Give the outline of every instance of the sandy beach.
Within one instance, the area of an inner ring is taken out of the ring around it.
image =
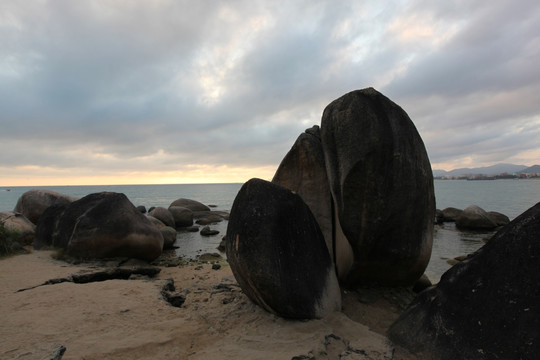
[[[161,272],[153,278],[138,275],[129,280],[111,280],[81,284],[70,282],[41,285],[49,280],[102,269],[111,264],[91,262],[74,264],[52,258],[53,251],[32,251],[28,254],[0,258],[0,359],[51,359],[63,345],[66,349],[62,359],[336,359],[385,359],[408,360],[417,358],[402,349],[394,347],[383,335],[412,295],[403,290],[390,290],[364,289],[360,291],[343,291],[343,309],[321,320],[300,321],[278,318],[255,305],[242,293],[225,261],[219,270],[212,269],[212,264],[194,264],[175,266],[160,266]],[[187,299],[180,308],[172,306],[162,298],[161,292],[168,279],[173,279],[176,290]]]

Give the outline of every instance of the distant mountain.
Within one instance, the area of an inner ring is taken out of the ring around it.
[[[440,170],[433,170],[434,177],[449,176],[472,175],[480,174],[485,175],[496,175],[504,173],[509,173],[509,174],[525,172],[523,171],[534,168],[540,165],[536,165],[531,167],[524,165],[506,164],[502,163],[486,167],[472,168],[463,168],[455,169],[450,171]],[[539,172],[539,170],[531,170],[530,172]]]
[[[540,173],[540,165],[534,165],[532,166],[527,168],[521,171],[523,173]]]

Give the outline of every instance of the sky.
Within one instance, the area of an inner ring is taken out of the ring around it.
[[[0,5],[0,186],[77,185],[243,182],[253,177],[270,179],[300,133],[314,125],[319,125],[323,109],[332,101],[353,90],[374,87],[406,110],[424,141],[433,169],[486,166],[501,162],[528,165],[540,164],[540,2],[536,0],[484,0],[298,1],[223,1],[1,0]]]

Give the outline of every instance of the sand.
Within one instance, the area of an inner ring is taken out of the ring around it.
[[[96,271],[104,267],[103,263],[91,263],[73,264],[53,259],[51,251],[35,251],[27,254],[0,259],[0,359],[49,359],[59,354],[61,346],[66,348],[62,359],[290,359],[385,359],[408,360],[417,359],[402,349],[394,347],[383,334],[402,309],[405,297],[398,293],[386,292],[383,297],[376,290],[343,291],[343,310],[320,320],[301,321],[280,319],[255,305],[241,292],[229,268],[225,263],[219,270],[213,270],[211,264],[161,267],[161,272],[154,278],[139,276],[132,280],[111,280],[81,284],[69,282],[38,286],[51,279],[64,278],[76,273]],[[177,291],[185,295],[186,301],[180,308],[172,306],[162,298],[161,291],[168,278],[173,279]]]

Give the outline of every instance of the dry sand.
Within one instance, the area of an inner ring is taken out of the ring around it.
[[[66,349],[62,359],[290,359],[385,359],[408,360],[417,359],[402,349],[396,348],[382,335],[398,314],[404,296],[390,292],[382,296],[375,290],[349,291],[343,293],[343,311],[334,313],[322,320],[296,321],[279,318],[252,304],[236,284],[229,267],[225,265],[214,271],[209,263],[196,270],[197,265],[162,267],[160,274],[153,279],[142,277],[132,280],[110,280],[85,284],[66,282],[50,285],[37,286],[51,279],[66,277],[81,272],[98,270],[104,264],[88,263],[76,265],[53,259],[51,251],[33,251],[32,253],[0,259],[0,359],[50,359],[62,344]],[[173,307],[162,298],[160,291],[168,278],[172,278],[177,290],[187,296],[182,308]],[[215,287],[220,284],[226,284],[220,288]]]

